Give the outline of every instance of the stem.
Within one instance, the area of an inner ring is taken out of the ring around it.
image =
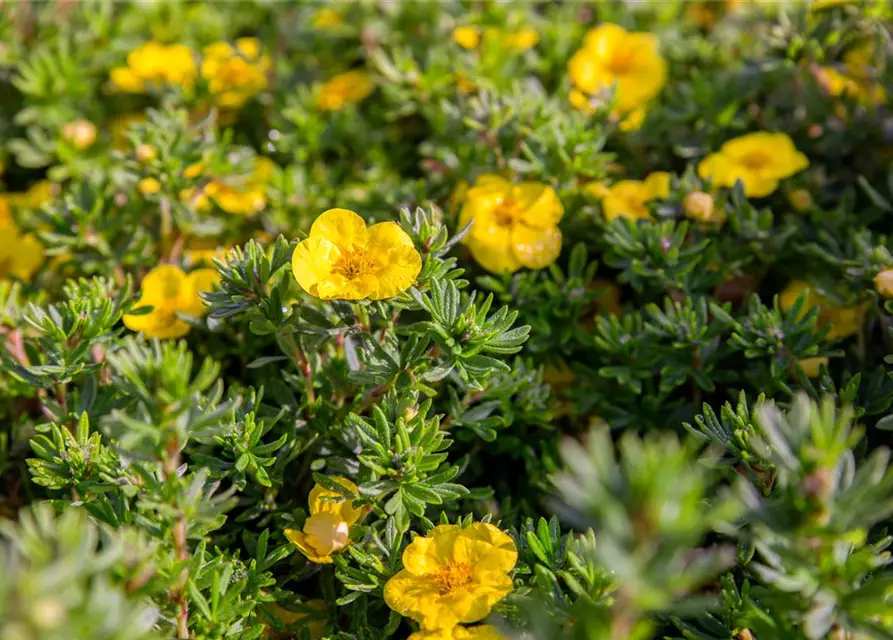
[[[313,386],[312,373],[312,369],[309,362],[304,353],[300,348],[291,333],[285,333],[281,335],[283,341],[289,349],[288,354],[292,359],[304,379],[304,385],[305,395],[308,406],[308,416],[312,417],[312,412],[309,406],[315,403],[316,398]]]
[[[188,578],[188,568],[184,567],[180,574],[178,582],[172,590],[171,598],[179,606],[176,618],[177,638],[188,639],[190,636],[188,628],[188,603],[185,589]],[[173,505],[179,513],[172,529],[172,541],[178,562],[183,561],[190,557],[187,540],[187,521],[176,503]],[[178,443],[175,437],[168,441],[162,464],[162,472],[167,483],[178,480],[177,470],[180,465],[180,456]]]

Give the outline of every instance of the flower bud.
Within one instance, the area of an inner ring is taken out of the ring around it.
[[[84,119],[76,119],[64,125],[62,129],[62,136],[64,140],[68,142],[75,148],[79,150],[85,150],[94,144],[97,136],[97,130],[95,125],[89,121]]]
[[[805,189],[796,189],[788,194],[788,198],[789,202],[796,212],[802,212],[811,207],[813,203],[810,193]]]
[[[887,268],[877,274],[874,279],[874,283],[875,289],[879,294],[885,298],[893,298],[893,268]]]
[[[138,161],[145,164],[150,162],[158,156],[156,150],[153,146],[146,144],[141,144],[136,147],[135,154]]]
[[[154,178],[144,178],[137,184],[137,190],[143,195],[151,195],[160,192],[161,188],[160,182]]]
[[[710,194],[700,191],[696,191],[687,194],[683,201],[683,208],[686,216],[691,219],[701,222],[711,222],[716,221],[717,216],[715,215],[713,198]]]

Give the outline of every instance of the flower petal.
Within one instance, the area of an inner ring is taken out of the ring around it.
[[[205,315],[210,310],[198,294],[213,290],[214,286],[220,282],[220,277],[216,269],[210,268],[203,268],[192,271],[187,278],[187,284],[183,290],[181,306],[180,308],[183,313],[198,317]]]
[[[522,224],[515,224],[512,229],[511,237],[512,247],[515,257],[523,266],[533,269],[541,269],[553,263],[560,255],[562,244],[562,235],[560,230],[556,227],[541,229],[532,228]]]
[[[406,570],[401,570],[386,583],[384,590],[384,600],[390,608],[404,616],[409,617],[419,622],[436,617],[439,613],[437,602],[441,596],[432,579],[414,576]]]
[[[343,251],[352,248],[358,248],[363,247],[367,244],[368,236],[367,228],[364,219],[354,212],[346,209],[335,208],[323,212],[312,224],[309,235],[310,238],[322,238],[327,240]]]
[[[284,532],[288,540],[293,543],[304,556],[312,562],[320,564],[328,564],[333,562],[331,556],[318,554],[316,550],[309,546],[307,540],[307,536],[301,531],[287,528]]]
[[[523,211],[519,218],[527,226],[540,229],[550,228],[556,226],[562,217],[564,212],[563,207],[557,195],[552,187],[546,184],[531,182],[524,182],[513,187],[511,194],[514,201]]]
[[[299,285],[307,292],[315,296],[323,297],[317,290],[317,285],[331,277],[334,266],[341,257],[341,252],[335,244],[323,237],[311,237],[299,243],[294,252],[292,259],[292,271]]]

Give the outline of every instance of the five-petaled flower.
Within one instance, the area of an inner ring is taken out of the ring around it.
[[[374,84],[369,74],[362,71],[354,70],[337,75],[325,82],[319,87],[316,97],[315,104],[318,109],[325,111],[338,111],[349,105],[357,104],[363,101],[374,90]]]
[[[641,108],[658,94],[666,83],[667,71],[666,62],[660,54],[658,40],[653,34],[638,32],[629,32],[617,25],[608,23],[598,26],[587,34],[583,46],[571,59],[568,65],[569,74],[574,86],[570,96],[571,102],[579,108],[589,108],[593,99],[608,102],[611,89],[615,88],[613,106],[620,115],[629,114]],[[641,122],[643,113],[636,118]]]
[[[367,227],[365,221],[355,212],[343,209],[331,209],[321,214],[311,226],[309,237],[301,242],[293,253],[292,266],[295,279],[305,291],[317,298],[353,300],[367,299],[378,300],[392,297],[406,290],[413,284],[421,269],[421,257],[408,234],[396,222],[383,222]]]
[[[229,109],[239,109],[247,100],[266,89],[268,82],[267,77],[270,67],[270,58],[263,53],[259,40],[252,38],[240,38],[235,41],[235,45],[222,41],[211,44],[204,49],[204,58],[201,65],[202,76],[208,81],[208,88],[218,106]]]
[[[474,185],[465,192],[459,220],[460,228],[472,223],[471,229],[462,241],[469,249],[475,260],[485,269],[494,273],[513,272],[523,267],[540,270],[555,261],[560,254],[563,236],[557,226],[563,215],[563,207],[554,189],[546,184],[531,182],[513,183],[497,175],[486,174],[478,177]]]
[[[753,132],[728,141],[715,153],[709,155],[698,164],[698,173],[702,179],[711,179],[714,185],[725,187],[733,187],[738,180],[742,181],[745,195],[752,197],[766,197],[777,189],[780,180],[791,176],[808,167],[809,162],[806,156],[797,150],[789,136],[783,133]]]
[[[456,525],[442,525],[435,527],[426,537],[417,537],[403,552],[404,568],[387,582],[384,589],[384,600],[392,609],[419,622],[424,632],[452,628],[461,623],[472,623],[484,619],[490,612],[492,607],[512,591],[512,580],[509,573],[515,565],[518,556],[515,544],[509,536],[490,523],[475,523],[464,529]]]
[[[327,564],[332,562],[332,554],[342,551],[350,542],[350,527],[369,511],[369,507],[354,507],[351,499],[317,484],[311,491],[309,497],[309,515],[305,522],[302,530],[286,529],[285,535],[307,559],[314,563]],[[330,478],[355,496],[359,493],[356,485],[347,478],[335,476]]]
[[[198,269],[187,274],[178,267],[171,265],[161,265],[151,270],[144,278],[141,285],[141,295],[136,308],[151,306],[153,310],[145,314],[125,314],[123,318],[125,326],[134,331],[140,331],[148,338],[178,338],[187,334],[191,328],[190,324],[177,315],[182,314],[195,317],[203,316],[208,310],[198,294],[212,290],[214,285],[219,282],[219,276],[216,270],[208,268]]]
[[[620,217],[636,220],[643,219],[651,219],[651,215],[646,204],[652,200],[669,197],[670,188],[670,174],[666,172],[654,172],[644,180],[620,180],[607,189],[602,198],[602,208],[606,220],[610,221]]]

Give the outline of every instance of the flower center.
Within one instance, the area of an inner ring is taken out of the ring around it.
[[[435,575],[434,579],[435,584],[441,595],[445,595],[468,585],[471,581],[471,571],[469,566],[464,563],[452,561],[447,561]]]
[[[752,150],[741,156],[740,160],[739,160],[742,165],[749,169],[759,169],[767,165],[771,159],[766,153],[761,150]]]
[[[512,226],[515,220],[520,214],[522,210],[520,204],[510,198],[506,198],[494,212],[495,221],[497,226],[506,228]]]
[[[353,248],[343,254],[341,258],[332,270],[348,279],[352,279],[367,273],[371,270],[372,262],[371,257],[367,255],[364,249],[360,248]]]
[[[631,50],[622,49],[615,52],[614,53],[608,66],[611,73],[616,76],[619,75],[624,75],[628,73],[632,70],[634,63],[634,57]]]

